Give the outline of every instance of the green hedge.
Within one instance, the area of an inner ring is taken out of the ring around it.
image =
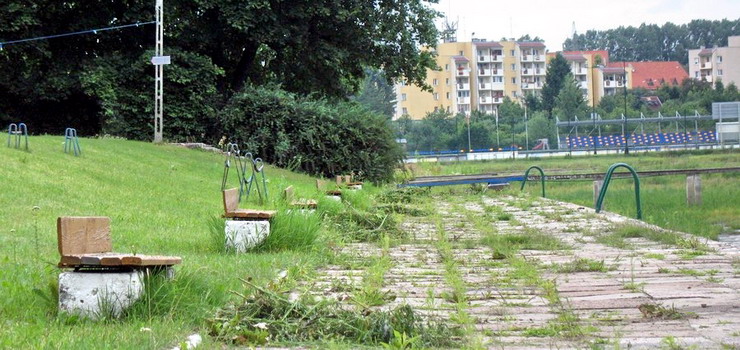
[[[223,109],[221,115],[223,131],[229,141],[239,143],[244,150],[250,151],[272,164],[317,175],[331,176],[353,172],[366,180],[380,182],[391,180],[394,169],[402,158],[401,148],[396,144],[394,135],[387,119],[353,102],[334,102],[301,98],[276,88],[250,87],[232,97]]]

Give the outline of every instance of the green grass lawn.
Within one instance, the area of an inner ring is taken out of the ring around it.
[[[641,178],[641,185],[643,216],[644,221],[664,227],[715,239],[720,232],[740,229],[740,174],[736,173],[702,175],[703,206],[687,206],[685,188],[686,176],[666,176]],[[669,169],[688,169],[718,167],[740,167],[740,153],[736,150],[710,152],[687,152],[645,153],[629,155],[603,155],[592,157],[555,158],[439,163],[419,163],[412,166],[415,176],[430,175],[496,173],[505,174],[522,174],[531,165],[540,165],[546,174],[588,172],[605,172],[610,165],[617,162],[629,163],[638,171]],[[576,203],[589,207],[593,207],[593,181],[547,181],[547,194],[549,198]],[[636,214],[633,181],[629,179],[614,179],[609,188],[605,201],[605,210],[632,217]],[[533,183],[525,189],[533,195],[540,195],[540,184]],[[514,190],[518,190],[519,183],[513,183]]]
[[[276,249],[269,252],[238,255],[225,254],[211,228],[223,211],[220,188],[224,157],[216,154],[172,146],[113,139],[81,139],[82,157],[62,153],[63,138],[58,136],[39,136],[30,138],[31,152],[0,147],[0,204],[0,303],[0,348],[101,348],[162,348],[175,345],[191,333],[202,332],[207,318],[234,298],[230,290],[244,290],[238,278],[250,278],[259,283],[272,279],[276,271],[297,267],[308,269],[326,259],[327,254],[320,249]],[[122,320],[94,322],[58,314],[55,295],[59,255],[57,251],[56,217],[78,215],[110,216],[114,251],[182,256],[183,261],[174,280],[153,291]],[[292,183],[299,198],[319,198],[313,178],[279,169],[266,167],[270,200],[264,207],[285,207],[281,200],[282,190]],[[241,207],[258,207],[255,200]],[[230,183],[236,185],[236,176],[231,176]]]

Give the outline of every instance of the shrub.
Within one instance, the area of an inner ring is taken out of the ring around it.
[[[244,150],[252,152],[267,162],[282,167],[291,167],[297,164],[297,168],[310,174],[331,177],[335,175],[353,172],[366,180],[382,182],[392,179],[394,169],[402,157],[401,149],[395,142],[394,135],[386,118],[374,113],[355,103],[349,102],[332,102],[302,98],[275,88],[249,87],[229,100],[222,113],[223,129],[230,141],[239,143]]]

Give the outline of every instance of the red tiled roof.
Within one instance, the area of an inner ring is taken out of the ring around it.
[[[603,73],[612,74],[623,74],[625,71],[624,67],[621,66],[617,67],[612,67],[611,65],[609,66],[601,69]]]
[[[686,78],[688,78],[688,74],[678,61],[648,61],[646,62],[626,62],[627,66],[632,68],[632,88],[643,88],[653,90],[658,88],[663,84],[674,85],[678,85]],[[623,62],[613,62],[608,67],[621,67]]]
[[[545,47],[545,44],[542,42],[526,41],[528,42],[517,42],[517,44],[521,47],[533,48],[536,47]]]
[[[499,48],[503,48],[503,45],[498,42],[478,42],[473,44],[478,47],[486,47]]]
[[[713,52],[713,50],[712,49],[704,48],[706,49],[702,49],[698,54],[700,56],[711,56]]]
[[[567,54],[563,54],[563,56],[566,60],[571,61],[586,61],[586,59],[583,55]]]
[[[462,56],[452,56],[453,60],[457,62],[469,62],[469,61],[466,57]]]

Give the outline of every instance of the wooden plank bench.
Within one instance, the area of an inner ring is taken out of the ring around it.
[[[360,186],[364,183],[362,182],[354,181],[354,175],[350,174],[351,175],[337,175],[335,178],[338,187],[339,186],[348,186],[346,187]]]
[[[173,256],[158,256],[123,253],[112,253],[112,242],[110,234],[110,217],[58,217],[57,222],[58,248],[61,258],[58,266],[62,268],[103,267],[121,267],[138,269],[168,267],[181,263],[182,258]]]
[[[318,201],[311,199],[302,199],[294,200],[294,190],[292,184],[284,190],[284,195],[287,203],[292,207],[304,209],[316,209],[318,205]]]
[[[318,179],[316,181],[316,186],[318,190],[323,192],[327,195],[332,196],[341,196],[341,192],[342,193],[340,189],[329,189],[329,182]]]
[[[276,211],[266,210],[238,209],[239,201],[239,189],[237,188],[223,190],[224,218],[239,220],[239,219],[246,220],[270,220],[276,213]]]

